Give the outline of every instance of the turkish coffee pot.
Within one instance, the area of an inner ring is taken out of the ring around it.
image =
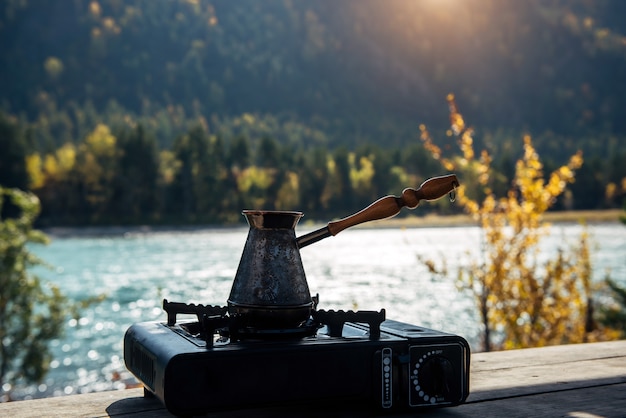
[[[348,217],[330,222],[324,227],[297,238],[295,234],[295,228],[303,213],[294,211],[243,210],[243,214],[246,218],[250,228],[228,300],[228,313],[241,319],[242,325],[262,329],[296,328],[309,319],[315,302],[311,296],[307,283],[299,249],[328,237],[333,236],[348,228],[365,222],[393,217],[397,215],[403,207],[416,208],[422,200],[430,201],[439,199],[449,193],[452,200],[455,188],[460,185],[455,174],[429,178],[416,189],[408,188],[404,189],[400,197],[390,195],[379,199],[364,209]]]

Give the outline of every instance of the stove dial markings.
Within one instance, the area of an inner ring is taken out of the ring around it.
[[[392,360],[392,349],[387,347],[382,349],[381,375],[382,381],[382,408],[391,408],[393,404],[392,399],[392,382],[393,377],[392,375],[393,371]]]
[[[426,351],[418,353],[413,358],[409,379],[413,389],[411,393],[411,404],[415,405],[419,404],[423,405],[448,403],[452,401],[455,376],[454,366],[449,358],[451,347],[441,346],[437,347],[429,348]]]

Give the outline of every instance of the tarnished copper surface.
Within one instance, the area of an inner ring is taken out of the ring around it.
[[[295,226],[302,216],[302,212],[270,211],[243,211],[248,221],[250,228],[228,301],[230,313],[243,315],[250,324],[256,326],[297,325],[309,317],[312,305],[312,301],[295,235]]]

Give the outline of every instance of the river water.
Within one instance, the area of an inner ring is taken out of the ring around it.
[[[60,235],[52,231],[52,243],[47,246],[34,246],[30,249],[52,266],[51,270],[37,268],[35,273],[45,280],[56,283],[67,296],[77,300],[102,294],[107,298],[84,311],[81,319],[67,321],[65,337],[52,342],[53,359],[50,372],[41,384],[11,389],[15,398],[32,398],[126,388],[137,383],[124,367],[123,352],[123,334],[132,323],[166,319],[161,307],[163,298],[180,302],[225,305],[247,235],[247,228],[217,228],[180,231],[109,230],[90,233],[80,230]],[[479,349],[480,330],[473,298],[455,287],[454,274],[449,277],[433,276],[419,259],[430,259],[440,264],[444,262],[451,273],[471,258],[480,257],[480,230],[475,227],[438,227],[434,228],[355,228],[302,249],[301,254],[311,292],[320,296],[319,309],[343,309],[386,310],[387,318],[458,334],[466,338],[474,350]],[[626,227],[616,222],[586,226],[591,238],[594,280],[601,280],[607,273],[618,282],[626,285]],[[551,235],[542,241],[543,254],[547,255],[577,242],[583,227],[573,224],[552,225]],[[298,236],[308,232],[311,228],[298,226]]]

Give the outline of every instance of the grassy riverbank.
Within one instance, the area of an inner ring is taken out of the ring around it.
[[[140,226],[100,226],[66,227],[62,226],[43,228],[44,232],[54,237],[85,236],[118,235],[129,233],[142,233],[180,231],[195,231],[210,228],[228,228],[235,227],[248,228],[244,223],[236,225],[164,225],[152,226],[148,225]],[[404,228],[469,226],[477,224],[469,215],[460,215],[442,216],[436,215],[418,216],[410,214],[408,216],[370,222],[359,225],[352,228]],[[600,223],[614,223],[620,225],[620,216],[624,216],[624,210],[587,211],[548,212],[545,216],[545,220],[551,223],[585,223],[589,224]],[[307,221],[303,219],[298,226],[297,230],[322,227],[325,223],[318,221]]]

